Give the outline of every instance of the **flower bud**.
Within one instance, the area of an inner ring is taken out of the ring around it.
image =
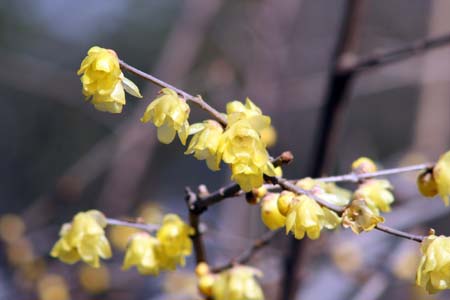
[[[432,172],[428,171],[425,171],[418,176],[417,180],[417,184],[419,191],[423,196],[428,197],[434,197],[438,192],[437,185]]]
[[[375,163],[370,158],[364,157],[360,157],[352,163],[352,170],[353,172],[358,174],[365,173],[370,173],[375,172],[377,171],[377,167]]]
[[[279,194],[270,193],[262,200],[261,205],[261,217],[264,224],[271,230],[275,230],[284,226],[285,224],[286,218],[279,212],[277,202],[278,202]]]

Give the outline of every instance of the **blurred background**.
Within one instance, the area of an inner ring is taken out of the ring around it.
[[[327,85],[347,1],[305,0],[91,0],[2,0],[0,4],[0,228],[0,299],[38,299],[42,300],[99,299],[198,299],[191,257],[185,269],[155,277],[140,277],[135,271],[119,272],[124,244],[130,232],[118,230],[109,233],[114,246],[114,258],[97,271],[82,265],[68,266],[47,256],[58,236],[59,227],[79,211],[96,208],[110,217],[143,217],[150,222],[157,222],[163,213],[175,212],[187,218],[183,187],[206,184],[211,191],[229,182],[229,170],[211,173],[205,164],[185,155],[179,144],[163,145],[157,142],[155,128],[138,120],[158,89],[130,74],[126,75],[139,86],[144,97],[141,101],[129,97],[123,113],[115,115],[100,112],[84,102],[77,70],[88,49],[94,45],[114,49],[123,60],[195,95],[200,94],[214,107],[223,110],[228,101],[250,98],[270,116],[278,134],[277,144],[269,150],[275,155],[289,149],[295,155],[295,161],[284,169],[288,178],[307,176],[311,169],[321,110],[325,102]],[[346,95],[345,109],[341,116],[330,174],[346,174],[352,161],[362,155],[371,157],[384,168],[435,160],[450,147],[450,47],[440,47],[395,63],[365,71],[353,79]],[[404,242],[376,232],[356,236],[342,229],[305,244],[298,275],[300,279],[297,299],[448,299],[449,293],[427,296],[413,286],[418,246],[413,242]],[[417,0],[363,1],[356,37],[355,53],[362,56],[406,45],[419,39],[450,33],[450,2],[443,0],[423,1]],[[258,207],[248,205],[241,197],[214,206],[202,217],[208,228],[205,238],[212,264],[224,262],[250,245],[253,239],[266,230],[260,220]],[[414,174],[392,177],[397,204],[386,223],[400,229],[423,231],[432,225],[441,234],[450,234],[448,215],[440,200],[423,200],[416,191]],[[281,236],[250,262],[265,272],[262,282],[267,299],[276,299],[282,279],[282,263],[291,237]],[[193,107],[191,117],[193,123],[206,117],[205,113]]]

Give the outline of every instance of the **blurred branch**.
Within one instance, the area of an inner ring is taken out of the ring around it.
[[[418,235],[412,234],[407,233],[400,230],[395,229],[385,225],[379,224],[374,228],[380,231],[384,232],[391,235],[407,239],[415,241],[420,243],[424,240],[425,236]]]
[[[217,273],[233,267],[238,264],[244,264],[248,262],[257,252],[265,246],[269,244],[272,240],[282,229],[272,231],[268,231],[262,235],[259,239],[255,240],[251,246],[236,257],[233,258],[228,262],[222,265],[215,267],[211,269],[212,272]]]
[[[159,229],[160,227],[159,225],[153,224],[148,224],[136,222],[132,222],[115,219],[111,218],[107,218],[107,223],[108,225],[117,226],[129,227],[138,229],[146,231],[151,233]]]
[[[349,67],[345,72],[360,72],[368,70],[377,67],[383,66],[400,61],[404,60],[427,51],[450,44],[450,33],[438,37],[428,38],[423,39],[412,42],[412,43],[393,50],[389,50],[373,54],[367,57],[358,59],[354,64],[355,65]]]

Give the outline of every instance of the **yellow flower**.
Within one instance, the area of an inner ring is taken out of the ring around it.
[[[254,276],[262,277],[262,273],[258,270],[248,267],[238,266],[228,270],[224,271],[218,275],[213,284],[212,291],[213,299],[218,300],[264,300],[264,295],[262,290]]]
[[[185,256],[192,254],[192,242],[190,236],[194,234],[194,229],[185,223],[175,214],[167,214],[164,218],[161,226],[157,233],[157,238],[161,245],[161,267],[170,270],[175,270],[177,263],[184,267],[185,263]]]
[[[131,81],[125,77],[121,71],[117,54],[112,50],[95,46],[89,49],[87,57],[82,62],[77,74],[81,75],[81,81],[83,85],[83,93],[86,97],[86,100],[92,99],[92,103],[96,109],[113,113],[120,113],[124,104],[126,103],[124,89],[133,96],[141,98],[142,97],[137,86]]]
[[[73,264],[81,259],[93,267],[99,267],[100,258],[106,259],[112,257],[111,249],[108,241],[105,236],[104,228],[106,227],[106,219],[101,212],[95,210],[91,210],[86,212],[81,212],[75,215],[71,224],[65,224],[60,231],[60,238],[51,251],[51,256],[59,258],[62,261],[69,264]]]
[[[69,286],[63,277],[59,275],[55,274],[46,274],[40,279],[37,285],[37,290],[40,300],[69,300],[70,298]]]
[[[436,164],[433,169],[433,176],[436,182],[438,192],[440,196],[443,200],[446,206],[450,205],[449,204],[450,186],[450,151],[449,151],[442,155]]]
[[[161,268],[160,265],[160,260],[161,254],[160,243],[157,238],[153,237],[146,233],[141,232],[133,235],[128,245],[123,264],[123,269],[127,270],[133,266],[135,266],[140,274],[145,275],[158,275]]]
[[[102,265],[100,268],[93,268],[84,264],[80,269],[78,274],[81,287],[86,291],[91,294],[97,294],[102,293],[108,290],[110,286],[110,274],[108,268]]]
[[[159,141],[165,144],[171,143],[175,137],[176,132],[184,146],[188,137],[189,125],[188,120],[190,109],[185,100],[180,98],[176,92],[168,88],[161,89],[161,95],[149,104],[141,120],[142,123],[152,122],[157,128],[158,126],[157,134]]]
[[[372,173],[377,171],[377,167],[375,163],[370,158],[364,157],[360,157],[352,163],[352,171],[359,174],[364,173]]]
[[[238,101],[233,101],[228,103],[226,107],[228,123],[231,125],[240,120],[245,119],[249,120],[255,128],[255,129],[259,131],[266,128],[270,126],[270,121],[271,123],[270,117],[263,115],[261,109],[254,104],[249,98],[246,98],[245,105]]]
[[[372,209],[368,206],[364,200],[360,199],[356,199],[351,202],[350,206],[346,208],[342,216],[343,220],[342,222],[344,227],[346,228],[350,227],[354,233],[358,234],[364,231],[369,231],[373,229],[378,223],[384,223],[384,218],[379,215],[378,210]]]
[[[275,145],[277,140],[277,133],[274,127],[273,126],[269,126],[260,130],[259,133],[260,133],[262,142],[268,147],[271,147]]]
[[[311,239],[319,239],[322,228],[333,229],[339,225],[341,221],[337,214],[326,208],[322,208],[316,201],[304,195],[302,195],[294,198],[292,203],[289,208],[286,219],[286,233],[292,231],[296,239],[302,239],[306,235]]]
[[[433,174],[432,170],[426,170],[418,176],[417,180],[417,184],[419,191],[423,196],[428,197],[434,197],[438,192],[438,188],[435,180]]]
[[[206,160],[207,165],[210,169],[214,171],[219,170],[219,166],[221,158],[218,153],[218,149],[220,141],[221,136],[223,132],[223,128],[218,122],[211,120],[207,120],[202,123],[192,125],[189,131],[194,130],[194,134],[186,151],[185,154],[190,154],[194,153],[194,157],[200,160]]]
[[[441,290],[450,289],[450,237],[430,235],[423,240],[421,248],[422,255],[417,272],[416,280],[416,284],[426,289],[430,294],[435,293]]]
[[[280,213],[281,214],[284,216],[286,216],[288,214],[292,207],[294,201],[292,200],[294,199],[296,195],[292,192],[288,191],[282,191],[277,201],[277,206]]]
[[[350,202],[351,192],[337,186],[333,183],[327,183],[315,180],[309,177],[307,177],[297,181],[296,185],[306,190],[309,190],[324,200],[330,203],[340,206],[345,206]]]
[[[284,226],[287,219],[279,212],[277,203],[280,195],[279,194],[269,193],[263,199],[261,203],[261,217],[264,224],[271,230],[275,230]]]
[[[394,197],[391,191],[392,187],[388,180],[384,180],[370,179],[361,184],[355,192],[354,195],[354,199],[361,199],[365,200],[370,209],[379,209],[383,212],[389,212],[391,209],[390,204],[394,201]]]

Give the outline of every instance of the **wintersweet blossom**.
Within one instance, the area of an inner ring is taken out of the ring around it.
[[[281,214],[278,209],[277,203],[280,195],[275,193],[269,193],[262,199],[261,204],[261,217],[264,224],[271,230],[275,230],[284,226],[286,221],[286,217]]]
[[[132,236],[127,248],[122,268],[126,270],[132,267],[132,266],[136,266],[139,273],[143,275],[158,275],[160,270],[160,260],[161,254],[160,243],[158,239],[148,234],[143,232],[139,232]]]
[[[372,209],[378,209],[384,212],[389,212],[391,209],[390,205],[394,202],[394,197],[392,193],[393,188],[389,181],[387,180],[369,179],[362,183],[354,193],[353,199],[364,199],[369,207]]]
[[[58,258],[62,261],[69,264],[73,264],[81,259],[93,267],[100,267],[100,258],[106,259],[112,257],[111,249],[108,241],[105,236],[106,219],[101,212],[94,210],[90,210],[90,211],[78,213],[73,219],[72,223],[64,225],[60,232],[60,238],[51,251],[51,256]]]
[[[372,209],[368,206],[364,200],[360,199],[354,199],[351,203],[345,210],[342,217],[343,221],[342,220],[343,226],[347,228],[350,227],[354,233],[358,234],[364,231],[369,231],[373,229],[379,223],[384,223],[384,218],[380,216],[378,210]]]
[[[259,284],[254,277],[261,277],[262,273],[258,270],[253,268],[242,266],[236,266],[234,268],[221,272],[214,281],[212,291],[213,299],[218,300],[263,300],[264,296],[263,292]]]
[[[96,109],[113,113],[120,113],[126,102],[124,89],[133,96],[141,98],[142,97],[137,86],[130,80],[125,77],[121,71],[118,56],[113,50],[94,46],[89,49],[87,57],[83,60],[77,73],[81,78],[83,95],[86,96],[86,100],[90,100]]]
[[[433,176],[436,183],[438,193],[443,200],[446,206],[450,205],[449,204],[450,186],[450,151],[448,151],[440,157],[440,158],[433,169]]]
[[[450,288],[450,237],[442,236],[437,236],[433,234],[424,239],[421,246],[422,257],[421,258],[416,277],[416,283],[427,290],[431,294]]]
[[[161,89],[160,95],[148,105],[144,114],[140,121],[144,123],[151,122],[158,128],[157,132],[158,140],[165,144],[171,143],[175,137],[177,132],[183,146],[186,142],[189,131],[189,125],[188,120],[190,112],[189,106],[184,99],[180,98],[176,92],[168,88]]]

